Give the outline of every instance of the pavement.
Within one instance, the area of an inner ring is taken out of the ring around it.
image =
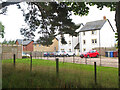
[[[106,57],[92,58],[87,58],[73,57],[36,57],[36,59],[40,59],[51,60],[55,61],[56,58],[59,58],[59,61],[62,62],[67,62],[79,64],[83,64],[94,65],[94,62],[96,62],[96,65],[99,66],[113,67],[119,68],[118,67],[118,58],[116,57]],[[35,58],[34,56],[33,58]]]

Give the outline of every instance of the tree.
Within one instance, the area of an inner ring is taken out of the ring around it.
[[[38,33],[40,33],[44,36],[37,41],[42,42],[40,43],[44,44],[48,41],[45,41],[49,39],[50,43],[46,43],[49,44],[51,44],[51,41],[54,36],[55,38],[56,34],[55,32],[56,28],[59,32],[57,35],[60,34],[63,38],[63,34],[66,33],[73,35],[75,30],[72,29],[77,29],[78,27],[72,22],[71,21],[69,17],[70,17],[72,11],[73,11],[75,15],[82,15],[80,16],[87,15],[89,12],[89,7],[88,9],[87,5],[94,6],[92,5],[97,5],[97,8],[101,9],[99,10],[103,9],[104,5],[105,7],[109,7],[111,11],[116,11],[115,19],[116,23],[117,30],[118,34],[118,47],[119,69],[119,83],[120,81],[120,18],[119,20],[120,12],[120,2],[59,2],[49,2],[44,3],[36,2],[32,2],[27,4],[30,6],[30,9],[28,13],[24,13],[25,19],[26,22],[28,23],[29,29],[27,27],[22,29],[21,28],[21,33],[29,38],[31,35],[34,36],[34,33],[33,33],[39,25],[43,29]],[[41,18],[41,20],[37,19],[37,16],[40,16]],[[40,14],[36,13],[39,11],[40,11]],[[21,8],[19,4],[18,6],[20,8]],[[38,15],[36,16],[35,18],[35,15]],[[64,18],[65,20],[65,21],[63,20]],[[66,23],[69,22],[68,24]],[[24,12],[24,10],[22,11]],[[51,36],[52,38],[50,38]]]
[[[102,3],[94,2],[95,3],[88,2],[90,3],[82,2],[48,2],[27,2],[28,6],[27,10],[29,11],[26,14],[24,7],[23,9],[19,3],[20,2],[4,2],[3,5],[3,7],[8,5],[17,4],[18,8],[22,10],[20,11],[23,11],[23,16],[25,16],[25,21],[27,24],[27,26],[23,26],[20,31],[21,31],[21,34],[25,36],[28,39],[33,39],[35,37],[34,33],[39,27],[40,31],[37,33],[41,34],[40,38],[36,41],[38,41],[38,43],[45,45],[50,45],[52,44],[52,40],[58,35],[61,35],[61,42],[64,44],[66,44],[64,37],[64,34],[69,34],[73,36],[77,36],[77,33],[75,33],[75,30],[79,28],[79,26],[76,26],[72,21],[72,19],[70,19],[71,14],[73,11],[75,15],[81,15],[79,16],[87,15],[89,12],[89,7],[87,5],[93,6],[91,5],[97,5],[100,10],[101,8],[102,10],[103,6],[110,7],[111,10],[115,10],[116,4],[117,3],[112,3],[108,2],[106,3],[100,2]],[[3,12],[5,12],[4,9]],[[56,33],[57,32],[59,33]]]
[[[3,44],[7,44],[8,43],[6,39],[3,39],[5,40],[1,43]]]
[[[4,38],[4,27],[0,21],[0,37]]]
[[[3,42],[1,43],[3,44],[15,44],[15,42],[16,41],[12,40],[7,41],[5,38]]]

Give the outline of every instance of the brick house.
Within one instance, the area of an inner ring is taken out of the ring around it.
[[[32,40],[27,40],[17,39],[16,42],[17,45],[23,45],[23,51],[33,51],[33,45],[34,41]]]

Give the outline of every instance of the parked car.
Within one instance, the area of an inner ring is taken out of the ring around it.
[[[66,54],[67,52],[66,56],[75,56],[75,52],[73,52],[67,51]]]
[[[66,56],[68,54],[64,51],[56,51],[56,56]]]
[[[22,58],[30,58],[30,55],[24,52],[22,54]]]
[[[90,50],[89,52],[85,52],[80,55],[81,58],[86,57],[84,58],[94,57],[98,57],[99,56],[99,52],[98,54],[97,50]]]
[[[44,52],[43,56],[46,57],[50,56],[49,52]]]
[[[54,57],[56,54],[56,52],[49,52],[49,56],[52,57]]]

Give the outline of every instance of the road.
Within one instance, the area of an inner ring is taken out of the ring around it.
[[[111,67],[115,67],[118,68],[118,58],[114,57],[116,58],[106,57],[101,57],[101,60],[99,56],[99,58],[87,58],[73,57],[36,57],[36,59],[40,59],[51,60],[55,61],[55,58],[59,58],[59,61],[62,62],[68,62],[80,64],[85,64],[94,65],[94,63],[95,61],[97,65],[100,66],[100,60],[101,62],[101,66]]]

